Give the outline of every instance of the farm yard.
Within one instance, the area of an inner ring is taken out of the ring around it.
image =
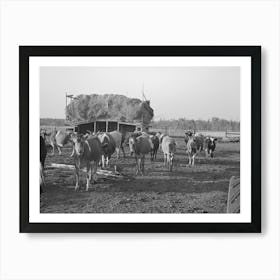
[[[145,166],[145,176],[135,176],[135,159],[129,155],[128,147],[125,148],[127,158],[123,158],[122,153],[120,159],[116,159],[116,152],[111,159],[108,170],[114,171],[115,164],[120,169],[123,176],[107,177],[109,176],[98,175],[96,184],[90,186],[88,193],[85,191],[86,173],[81,171],[81,190],[75,191],[75,181],[74,170],[52,167],[53,163],[59,164],[74,165],[74,159],[70,157],[72,149],[71,145],[65,146],[62,150],[62,156],[58,155],[57,150],[53,157],[49,149],[45,165],[45,191],[41,194],[40,209],[41,213],[225,213],[226,209],[229,180],[232,176],[239,176],[240,170],[240,143],[224,142],[218,142],[213,158],[205,159],[205,153],[201,152],[197,155],[194,167],[187,167],[186,145],[183,138],[176,136],[177,150],[175,155],[173,172],[169,172],[163,163],[163,155],[160,149],[156,160],[151,162],[150,157],[146,155]]]

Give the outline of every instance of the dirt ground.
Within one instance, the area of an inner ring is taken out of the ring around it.
[[[125,176],[117,179],[98,176],[97,184],[91,185],[89,191],[85,192],[86,176],[84,172],[81,177],[81,188],[78,192],[74,190],[75,182],[74,171],[48,167],[53,163],[74,164],[74,159],[70,158],[71,150],[69,146],[64,148],[60,157],[56,151],[55,156],[51,156],[49,151],[46,160],[45,178],[46,182],[45,192],[41,194],[40,212],[45,213],[226,213],[227,195],[230,176],[239,176],[240,170],[240,143],[218,143],[213,158],[206,159],[203,151],[196,157],[196,163],[194,167],[186,167],[187,161],[185,149],[186,145],[181,138],[176,139],[178,147],[175,157],[174,169],[171,173],[163,166],[163,156],[160,150],[155,162],[151,162],[149,156],[146,157],[145,166],[146,175],[135,177],[135,158],[128,156],[128,148],[126,148],[127,157],[117,160],[115,154],[111,160],[109,170],[113,170],[115,165],[119,166]]]

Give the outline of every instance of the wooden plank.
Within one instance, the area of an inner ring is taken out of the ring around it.
[[[111,177],[123,177],[123,175],[119,174],[115,174],[113,171],[101,169],[98,169],[97,172],[98,175],[101,175]],[[75,166],[74,165],[62,164],[52,163],[51,165],[46,167],[47,168],[52,168],[67,169],[74,170],[75,168]],[[80,169],[84,172],[86,172],[86,168],[84,168]]]
[[[227,213],[240,213],[240,179],[241,178],[232,176],[230,179],[229,186],[228,194],[227,207]]]

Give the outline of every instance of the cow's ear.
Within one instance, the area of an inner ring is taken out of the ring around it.
[[[217,141],[219,139],[215,138],[214,137],[214,141]]]

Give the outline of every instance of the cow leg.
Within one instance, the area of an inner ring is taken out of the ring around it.
[[[53,144],[51,144],[53,151],[51,155],[54,156],[55,150],[55,148]]]
[[[135,155],[136,165],[136,177],[138,175],[139,169],[138,157],[136,156]]]
[[[188,158],[189,158],[189,160],[188,165],[191,166],[191,161],[192,163],[191,156],[190,154]]]
[[[192,157],[192,166],[194,166],[195,156],[194,154]]]
[[[110,166],[109,165],[109,156],[107,156],[106,159],[106,167]]]
[[[205,154],[206,160],[208,157],[208,151],[209,150],[205,149]]]
[[[79,188],[79,181],[80,177],[79,179],[80,164],[80,159],[76,159],[75,162],[75,169],[76,183],[75,190],[78,190]]]
[[[59,155],[63,154],[61,152],[61,148],[58,146],[57,146],[59,154]]]
[[[97,164],[98,166],[97,162],[94,162],[92,165],[92,172],[93,180],[93,184],[97,182]]]
[[[141,159],[141,165],[142,169],[141,167],[142,171],[142,175],[146,174],[145,173],[144,167],[145,161],[145,155],[143,155]]]
[[[73,144],[72,154],[71,152],[70,158],[71,157],[73,157],[75,153],[75,148]]]
[[[125,154],[124,148],[122,144],[121,148],[123,153],[123,154],[124,159],[126,157]]]
[[[102,167],[104,170],[105,166],[105,157],[106,156],[102,155],[102,160],[101,158],[102,162]]]
[[[117,159],[121,158],[120,157],[120,151],[119,147],[116,147]]]
[[[141,173],[141,157],[140,156],[138,157],[137,158],[138,165],[137,163],[138,170],[138,173],[137,174]]]
[[[92,174],[91,173],[91,163],[89,162],[87,162],[87,180],[86,187],[86,191],[88,191],[89,187]]]
[[[213,152],[214,151],[210,150],[210,157],[213,158]]]

